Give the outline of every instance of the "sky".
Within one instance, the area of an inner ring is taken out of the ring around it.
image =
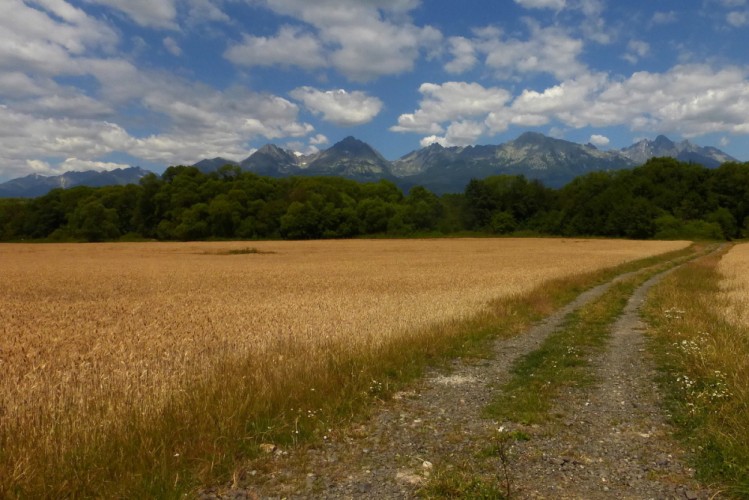
[[[0,0],[0,181],[31,174],[53,175],[72,170],[105,170],[137,165],[161,173],[168,165],[187,164],[218,156],[240,161],[268,142],[306,154],[322,150],[350,135],[367,142],[391,160],[434,142],[447,146],[503,143],[529,131],[612,150],[661,134],[721,149],[744,162],[749,158],[749,0],[190,0]]]

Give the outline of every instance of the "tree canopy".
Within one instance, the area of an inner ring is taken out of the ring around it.
[[[280,239],[346,238],[367,235],[447,234],[467,231],[490,234],[534,233],[551,235],[650,238],[728,239],[749,236],[749,163],[727,163],[713,170],[668,158],[655,158],[638,168],[613,172],[595,172],[579,177],[557,191],[522,176],[501,175],[470,181],[463,193],[439,196],[418,185],[405,194],[391,181],[361,183],[336,177],[262,177],[228,165],[208,175],[190,166],[171,166],[160,176],[148,175],[137,185],[56,189],[36,199],[0,199],[0,241],[42,240],[53,241],[99,241],[125,239],[191,240],[214,239]]]

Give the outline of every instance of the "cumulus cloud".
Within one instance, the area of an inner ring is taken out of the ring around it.
[[[59,169],[60,172],[74,171],[86,171],[90,170],[103,171],[109,171],[119,169],[129,168],[130,165],[118,163],[87,160],[82,160],[74,157],[72,158],[67,158],[60,164]]]
[[[433,135],[425,138],[420,141],[421,146],[425,147],[431,144],[436,143],[444,147],[461,146],[465,146],[475,144],[479,137],[485,133],[486,127],[483,123],[467,120],[452,122],[448,127],[444,136],[439,136]]]
[[[34,8],[20,0],[6,0],[0,20],[0,38],[3,42],[0,46],[0,71],[21,71],[40,75],[73,74],[80,73],[76,58],[91,50],[100,49],[106,51],[111,50],[118,41],[118,35],[107,25],[89,16],[84,12],[64,2],[39,2]]]
[[[75,88],[62,86],[44,77],[33,78],[15,73],[3,74],[0,78],[0,91],[4,96],[14,95],[7,104],[0,106],[0,177],[9,177],[29,170],[28,159],[39,160],[37,167],[48,173],[67,166],[63,162],[68,158],[95,162],[114,152],[124,152],[142,160],[162,164],[177,164],[191,162],[203,157],[223,156],[231,159],[242,159],[248,155],[247,143],[258,138],[272,140],[287,137],[304,137],[315,131],[311,125],[298,120],[299,107],[288,99],[268,93],[254,92],[242,86],[219,90],[169,74],[139,69],[130,62],[120,59],[86,59],[80,61],[79,67],[82,73],[94,78],[99,86],[96,98],[87,95]],[[144,112],[141,118],[160,124],[160,132],[145,136],[128,131],[118,110],[136,103]],[[22,88],[26,83],[29,92],[23,93]]]
[[[325,135],[321,134],[316,134],[316,135],[310,138],[309,141],[310,144],[316,146],[324,145],[329,143],[329,140]]]
[[[507,37],[497,28],[488,28],[476,31],[477,38],[473,42],[477,50],[485,55],[485,63],[488,68],[495,70],[500,77],[507,78],[517,74],[546,73],[553,75],[560,80],[585,71],[585,65],[578,60],[584,46],[582,41],[571,37],[564,29],[557,27],[542,27],[533,21],[528,21],[529,37],[525,40]]]
[[[592,144],[599,147],[604,147],[609,145],[611,140],[607,137],[602,135],[597,134],[593,134],[588,141]]]
[[[177,13],[176,0],[86,0],[88,2],[106,6],[117,10],[123,13],[134,22],[145,27],[174,29],[177,27],[176,20]]]
[[[540,91],[526,89],[514,97],[502,89],[485,89],[476,83],[423,84],[420,91],[425,95],[415,113],[401,115],[391,130],[425,134],[424,143],[461,144],[477,134],[495,134],[503,132],[514,126],[524,128],[550,125],[574,128],[624,126],[634,131],[679,133],[688,137],[716,133],[749,134],[749,76],[746,69],[731,67],[716,70],[706,65],[679,65],[663,73],[638,72],[625,79],[613,79],[605,73],[587,73]],[[467,125],[481,123],[485,126],[480,133],[478,127]],[[592,137],[590,141],[597,145],[600,138]]]
[[[502,108],[512,95],[507,90],[497,87],[486,88],[477,83],[457,82],[447,82],[443,84],[423,83],[418,90],[423,95],[419,108],[414,113],[402,114],[398,119],[398,125],[391,127],[391,131],[402,132],[413,132],[433,134],[440,134],[444,132],[442,123],[450,121],[461,121],[474,117],[484,115],[494,109]]]
[[[305,85],[290,92],[291,97],[303,103],[305,107],[315,114],[320,114],[324,120],[343,126],[354,126],[370,122],[381,111],[383,104],[381,100],[364,92],[358,91],[348,92],[342,89],[336,90],[322,91]]]
[[[572,127],[625,125],[634,130],[658,132],[663,131],[679,132],[686,136],[695,136],[715,132],[746,133],[749,129],[749,81],[746,70],[734,67],[715,70],[706,65],[680,65],[664,73],[637,72],[627,79],[615,82],[601,75],[596,79],[591,80],[575,91],[575,86],[555,92],[554,101],[558,105],[545,110],[547,116]],[[514,102],[513,108],[520,107],[521,102]]]
[[[413,69],[416,59],[424,52],[441,43],[443,35],[436,29],[429,26],[415,26],[407,14],[420,3],[416,0],[370,0],[366,2],[353,2],[346,0],[324,0],[313,2],[306,0],[264,0],[263,5],[277,13],[293,17],[311,25],[316,29],[323,44],[329,48],[328,59],[333,67],[353,81],[366,82],[382,76],[402,73]]]
[[[274,65],[289,66],[296,66],[307,69],[319,68],[327,65],[322,44],[314,35],[304,32],[299,27],[282,26],[275,37],[260,37],[244,35],[242,43],[233,45],[225,52],[224,57],[235,64],[248,67],[255,66],[270,66]]]
[[[471,69],[477,64],[478,60],[476,54],[476,50],[473,43],[469,39],[462,37],[452,37],[448,39],[449,47],[449,51],[453,58],[452,60],[445,64],[444,69],[449,73],[457,74],[462,73]]]

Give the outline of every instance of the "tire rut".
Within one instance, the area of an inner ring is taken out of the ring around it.
[[[200,491],[200,499],[233,498],[397,499],[414,497],[434,471],[472,460],[495,434],[498,424],[482,417],[483,409],[510,377],[512,362],[538,348],[549,335],[559,328],[570,313],[602,296],[615,283],[635,273],[627,273],[585,292],[523,334],[493,343],[491,360],[453,360],[450,370],[432,370],[422,379],[373,410],[365,422],[342,429],[332,429],[323,443],[277,451],[236,474],[233,483]],[[560,416],[548,425],[523,428],[533,439],[513,446],[510,468],[514,498],[703,498],[707,493],[699,490],[691,479],[692,471],[682,465],[682,455],[674,451],[677,447],[667,439],[668,428],[658,406],[652,364],[646,359],[637,309],[656,276],[638,289],[615,326],[610,349],[594,365],[601,384],[589,394],[577,390],[561,396],[554,414]],[[523,426],[508,424],[513,430]]]
[[[557,419],[526,443],[518,443],[513,472],[517,496],[521,498],[579,498],[583,499],[610,498],[706,499],[715,497],[715,493],[699,485],[694,478],[694,471],[687,464],[687,453],[671,437],[672,429],[659,401],[658,389],[654,381],[657,375],[655,364],[646,351],[645,326],[638,312],[648,292],[667,272],[651,278],[637,289],[630,298],[623,312],[612,326],[610,339],[606,352],[592,363],[597,385],[586,390],[572,390],[558,399],[552,413]]]

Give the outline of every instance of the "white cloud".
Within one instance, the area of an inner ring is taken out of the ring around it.
[[[167,37],[163,39],[163,44],[167,51],[178,58],[182,54],[182,50],[177,42],[171,37]]]
[[[437,138],[434,142],[439,142],[443,147],[460,146],[465,146],[475,144],[480,136],[484,134],[486,127],[482,123],[466,120],[451,123],[448,127],[445,136],[441,138]]]
[[[477,134],[497,134],[515,126],[525,128],[552,124],[570,128],[624,126],[632,130],[653,133],[678,133],[687,137],[716,133],[749,134],[749,75],[746,69],[731,67],[715,70],[705,65],[681,65],[663,73],[638,72],[623,80],[613,80],[605,73],[587,73],[548,88],[543,91],[524,90],[513,99],[503,89],[485,89],[476,83],[423,84],[420,90],[425,96],[415,113],[401,115],[393,131],[425,134],[424,143],[461,144]],[[482,132],[468,124],[481,121],[485,127]],[[494,96],[493,103],[481,98],[482,94]],[[472,102],[470,95],[478,96]]]
[[[549,73],[561,80],[583,72],[586,68],[578,59],[583,49],[583,42],[568,35],[563,29],[556,27],[549,27],[543,28],[533,22],[529,21],[530,37],[526,40],[520,40],[512,38],[505,38],[499,30],[493,29],[486,29],[477,31],[478,38],[474,42],[478,50],[486,55],[485,60],[487,67],[496,70],[500,77],[510,77],[516,74],[541,73]]]
[[[118,36],[109,26],[89,16],[81,10],[73,7],[66,3],[47,0],[36,2],[36,9],[19,0],[4,0],[0,13],[0,63],[0,71],[18,71],[40,75],[71,74],[80,74],[76,59],[90,50],[99,49],[106,51],[111,51],[118,41]]]
[[[316,146],[328,144],[330,140],[324,135],[322,134],[318,134],[310,138],[309,143]]]
[[[561,10],[565,8],[566,4],[566,0],[513,0],[518,4],[525,8],[530,9],[546,9]]]
[[[327,66],[321,42],[312,34],[303,32],[300,28],[289,26],[282,26],[274,38],[245,35],[242,43],[231,46],[223,56],[235,64],[248,67],[255,66],[270,66],[274,65],[287,66],[296,66],[307,69],[312,69]]]
[[[117,169],[121,169],[130,167],[130,165],[118,163],[86,160],[81,160],[77,158],[66,158],[60,165],[58,170],[59,172],[76,171],[86,171],[90,170],[103,171],[109,171]]]
[[[441,124],[448,121],[459,121],[478,116],[482,116],[495,109],[502,108],[512,95],[507,90],[497,87],[486,88],[477,83],[455,82],[448,82],[441,84],[423,83],[418,90],[424,96],[420,102],[420,107],[413,113],[403,114],[399,117],[397,126],[390,127],[392,131],[401,132],[415,132],[433,134],[442,134],[444,130]]]
[[[123,13],[136,23],[144,27],[176,29],[177,27],[176,19],[177,15],[176,0],[85,0],[91,3],[104,5],[117,10]]]
[[[478,61],[476,54],[476,50],[473,44],[470,40],[463,37],[451,37],[448,41],[450,46],[449,51],[454,58],[445,65],[444,68],[448,73],[458,74],[472,69]]]
[[[372,80],[385,75],[397,74],[412,70],[417,59],[423,51],[429,51],[443,40],[441,33],[430,26],[420,27],[413,24],[407,14],[421,3],[417,0],[369,0],[365,2],[352,2],[348,0],[323,0],[312,2],[305,0],[264,0],[263,5],[277,13],[293,17],[309,24],[316,29],[324,46],[329,48],[328,59],[335,68],[351,80],[363,82]]]
[[[446,146],[446,141],[444,137],[440,137],[435,135],[430,135],[432,136],[425,137],[420,140],[420,147],[425,148],[433,144],[438,144],[444,147]]]
[[[681,65],[663,73],[637,72],[624,81],[607,81],[600,91],[592,91],[574,115],[560,113],[555,116],[573,127],[619,125],[624,124],[634,130],[678,132],[686,136],[696,136],[714,132],[730,132],[739,134],[749,132],[749,81],[746,70],[733,67],[715,70],[705,65]]]
[[[649,55],[650,51],[650,44],[644,41],[640,40],[630,40],[627,47],[628,51],[623,57],[626,60],[632,64],[637,63],[640,59],[644,58]]]
[[[348,92],[342,89],[336,90],[323,91],[306,86],[293,90],[290,94],[293,98],[303,103],[305,107],[315,114],[320,114],[324,120],[343,126],[350,126],[359,125],[370,122],[381,111],[383,104],[381,100],[360,91]]]
[[[398,74],[411,71],[420,53],[419,49],[441,43],[441,34],[433,28],[418,28],[412,25],[402,26],[371,19],[367,24],[359,24],[331,27],[325,33],[330,41],[342,46],[331,54],[331,61],[338,70],[354,81],[366,82],[385,75]]]
[[[737,28],[749,25],[749,13],[745,12],[738,11],[734,11],[727,14],[726,19],[729,24],[734,27]]]
[[[616,35],[615,30],[606,24],[603,14],[605,7],[604,0],[576,0],[575,7],[581,11],[585,18],[580,26],[585,36],[589,39],[600,44],[608,44],[612,42]]]
[[[463,146],[471,145],[476,143],[480,136],[486,132],[486,128],[484,124],[473,121],[461,121],[451,123],[444,136],[431,135],[420,140],[420,147],[426,147],[435,143],[444,147]]]
[[[207,21],[216,22],[230,22],[231,20],[228,15],[223,12],[220,8],[215,5],[216,0],[188,0],[188,6],[187,23],[193,25],[200,24]]]
[[[593,134],[588,141],[592,144],[599,147],[604,147],[609,145],[611,140],[607,137],[602,135],[597,134]]]
[[[271,94],[256,92],[240,87],[219,90],[169,74],[138,69],[133,64],[123,60],[80,59],[79,66],[82,72],[95,78],[99,85],[96,99],[70,87],[63,87],[46,78],[31,78],[13,72],[0,76],[0,92],[7,96],[12,95],[6,89],[13,92],[13,99],[0,108],[0,179],[29,171],[28,159],[37,160],[48,165],[47,172],[60,168],[66,158],[76,158],[80,161],[96,161],[113,152],[124,152],[141,160],[165,165],[193,162],[205,157],[223,156],[232,159],[244,159],[248,153],[247,142],[261,138],[271,140],[289,137],[304,137],[315,131],[311,125],[298,121],[299,107],[291,101]],[[114,121],[122,119],[118,110],[133,103],[145,110],[140,119],[160,123],[160,132],[144,137],[136,135]],[[29,92],[24,95],[20,87],[30,83]]]

